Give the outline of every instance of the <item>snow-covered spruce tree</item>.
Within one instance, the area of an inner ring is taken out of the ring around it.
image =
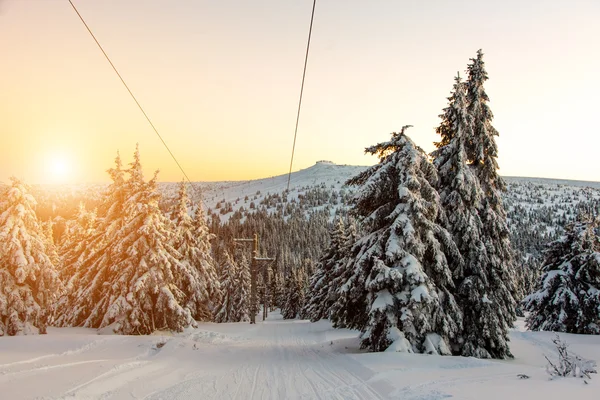
[[[496,288],[497,295],[493,308],[502,310],[495,313],[498,317],[503,319],[503,325],[507,327],[512,326],[516,318],[515,310],[516,306],[515,298],[519,297],[514,264],[514,256],[511,246],[506,214],[502,200],[502,192],[506,192],[506,186],[503,180],[497,173],[498,167],[497,159],[498,151],[495,139],[498,133],[491,123],[493,115],[488,105],[489,99],[483,86],[488,77],[483,60],[483,53],[479,49],[477,56],[467,68],[468,77],[466,82],[467,94],[467,110],[472,120],[473,135],[465,150],[473,172],[478,179],[483,195],[479,209],[479,216],[483,225],[482,234],[480,239],[485,247],[487,255],[485,268],[488,272],[488,287]],[[493,357],[503,357],[502,351],[497,355],[492,354]]]
[[[46,238],[35,213],[36,201],[30,193],[29,187],[16,178],[11,178],[12,183],[0,205],[0,336],[7,335],[11,336],[21,333],[28,333],[30,325],[38,329],[40,333],[46,333],[46,320],[60,284],[58,276],[45,249]]]
[[[251,284],[250,265],[246,257],[242,253],[238,266],[236,279],[235,279],[237,287],[234,298],[234,305],[236,313],[235,317],[235,321],[244,322],[250,321],[250,306]]]
[[[303,298],[304,296],[302,288],[302,279],[296,268],[290,268],[285,283],[285,293],[286,299],[281,313],[284,319],[294,319],[301,313]]]
[[[85,239],[78,243],[76,236],[71,242],[77,247],[71,250],[65,249],[69,242],[63,244],[63,269],[60,274],[67,279],[67,291],[60,299],[57,307],[55,324],[59,326],[70,326],[77,327],[81,326],[92,327],[91,322],[88,318],[97,305],[103,292],[104,283],[109,275],[108,270],[112,262],[109,254],[112,244],[116,242],[118,234],[128,219],[128,215],[124,212],[124,204],[127,198],[125,171],[123,167],[119,151],[115,159],[115,167],[107,170],[112,182],[107,189],[93,221],[81,222],[82,235]]]
[[[278,269],[274,275],[274,284],[273,293],[275,305],[278,308],[283,309],[285,302],[285,280],[283,272]]]
[[[333,273],[333,281],[330,287],[330,296],[335,299],[329,311],[329,317],[334,327],[338,328],[355,327],[365,326],[362,317],[366,314],[363,312],[364,306],[361,291],[364,293],[364,289],[359,290],[360,286],[353,286],[353,279],[355,279],[353,268],[354,264],[350,258],[354,244],[358,241],[359,237],[355,220],[350,217],[347,227],[343,245],[340,251],[341,258],[336,263]]]
[[[60,298],[56,312],[55,324],[59,326],[88,327],[99,327],[98,317],[90,320],[90,316],[96,309],[103,295],[105,283],[111,274],[109,270],[113,261],[110,256],[111,245],[117,241],[119,232],[128,220],[128,216],[123,208],[127,197],[125,174],[119,152],[115,159],[115,167],[107,171],[112,181],[104,195],[103,203],[99,207],[96,224],[91,221],[81,222],[82,235],[85,239],[78,246],[75,237],[72,242],[77,246],[73,251],[65,249],[63,256],[64,260],[61,276],[68,277],[66,293]]]
[[[62,268],[59,270],[61,278],[67,287],[67,290],[71,290],[69,282],[72,278],[76,276],[82,261],[89,257],[94,250],[90,245],[89,240],[93,237],[96,232],[96,225],[97,221],[96,214],[96,210],[92,211],[87,211],[84,204],[80,202],[75,219],[68,221],[63,236],[63,240],[59,250],[62,260]]]
[[[308,319],[304,311],[306,307],[306,303],[307,299],[306,295],[309,285],[309,277],[307,273],[307,268],[312,268],[312,263],[308,263],[305,258],[305,262],[297,271],[297,285],[299,293],[299,302],[300,306],[297,317],[300,319]]]
[[[55,309],[55,319],[54,324],[60,326],[68,326],[73,316],[72,308],[79,293],[77,288],[81,286],[82,271],[81,266],[84,261],[91,257],[95,250],[98,241],[92,241],[96,236],[96,226],[97,222],[96,211],[87,211],[84,204],[80,202],[77,214],[75,219],[67,222],[65,230],[63,234],[63,241],[59,252],[61,256],[61,266],[58,271],[65,288],[65,293],[58,299]]]
[[[465,150],[473,139],[473,120],[467,109],[465,86],[457,75],[448,106],[440,116],[442,121],[436,131],[440,136],[440,142],[435,143],[437,150],[432,153],[439,177],[438,186],[441,203],[448,217],[448,227],[459,249],[464,261],[451,266],[456,289],[452,291],[463,313],[463,330],[454,350],[457,354],[482,358],[503,358],[510,356],[507,319],[503,316],[512,305],[504,299],[510,299],[511,295],[503,281],[498,281],[497,272],[493,270],[484,242],[481,240],[484,228],[479,215],[484,194]]]
[[[565,236],[549,244],[543,268],[543,274],[538,284],[537,291],[527,297],[524,302],[530,313],[526,321],[527,326],[532,330],[554,331],[581,334],[600,334],[600,240],[599,231],[600,221],[587,216],[581,216],[579,220],[567,226]]]
[[[194,220],[191,218],[188,211],[191,207],[190,200],[187,194],[186,184],[182,181],[175,209],[172,214],[175,227],[174,246],[181,256],[180,262],[186,264],[184,269],[186,273],[174,276],[179,287],[185,295],[185,299],[182,304],[190,310],[194,319],[201,321],[209,321],[213,319],[213,312],[216,308],[220,299],[220,288],[214,261],[211,255],[211,249],[210,240],[213,236],[208,232],[201,207],[197,207]]]
[[[206,217],[201,203],[198,203],[195,208],[193,228],[198,241],[198,247],[202,256],[195,259],[191,266],[196,268],[200,275],[205,277],[206,281],[206,289],[208,296],[210,308],[213,310],[219,305],[221,295],[216,262],[212,256],[212,248],[211,241],[216,236],[211,234],[206,221]]]
[[[62,262],[60,257],[58,253],[58,247],[55,243],[53,230],[54,222],[50,219],[42,224],[43,232],[44,233],[46,253],[55,269],[56,270],[60,270]]]
[[[223,257],[225,261],[222,265],[220,271],[221,303],[215,314],[215,321],[220,323],[229,322],[237,322],[238,311],[236,307],[236,302],[240,287],[237,280],[239,276],[238,267],[228,252],[225,252]]]
[[[432,185],[436,184],[437,176],[435,168],[427,159],[427,155],[405,135],[406,125],[400,133],[393,133],[390,141],[367,148],[365,152],[379,156],[379,163],[348,181],[349,184],[359,186],[354,202],[353,213],[360,217],[366,234],[353,246],[353,275],[349,281],[349,295],[358,296],[354,302],[364,316],[365,325],[358,327],[363,331],[362,347],[375,351],[389,350],[441,354],[450,354],[452,344],[460,334],[461,322],[461,312],[450,291],[453,285],[447,258],[461,258],[449,232],[439,224],[442,214],[438,194]]]
[[[308,293],[308,300],[303,313],[313,322],[329,317],[329,313],[332,306],[336,299],[335,295],[334,280],[334,273],[340,260],[344,258],[342,251],[344,248],[344,242],[346,234],[344,222],[341,216],[330,231],[330,242],[323,255],[317,264],[315,272],[310,279],[310,283]]]

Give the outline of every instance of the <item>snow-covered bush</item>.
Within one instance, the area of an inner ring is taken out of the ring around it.
[[[596,369],[597,365],[595,361],[583,359],[579,356],[573,354],[568,351],[568,345],[565,341],[561,341],[558,333],[552,341],[556,346],[558,353],[558,361],[553,362],[546,356],[548,363],[546,370],[551,377],[566,377],[570,376],[575,377],[591,379],[591,375],[589,374],[597,373]]]

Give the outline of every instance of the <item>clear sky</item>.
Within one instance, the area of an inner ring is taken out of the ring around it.
[[[294,165],[296,171],[324,158],[340,164],[370,165],[377,160],[362,153],[365,147],[384,140],[407,123],[415,126],[408,133],[425,151],[433,151],[434,131],[458,70],[462,73],[479,47],[483,49],[490,79],[486,86],[498,132],[500,174],[600,181],[600,129],[597,121],[600,107],[600,0],[521,0],[487,1],[318,0]],[[192,180],[230,180],[260,178],[288,172],[312,0],[73,0]],[[118,149],[128,163],[138,141],[147,173],[160,168],[162,181],[177,181],[183,177],[71,8],[67,0],[0,0],[0,182],[15,174],[31,183],[66,181],[81,182],[108,181],[105,170],[111,167]]]

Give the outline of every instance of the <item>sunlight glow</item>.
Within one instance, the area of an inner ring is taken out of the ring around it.
[[[62,183],[66,183],[70,181],[73,176],[72,170],[73,172],[72,164],[69,158],[62,154],[53,154],[48,157],[46,164],[46,171],[45,171],[47,183],[55,184]]]

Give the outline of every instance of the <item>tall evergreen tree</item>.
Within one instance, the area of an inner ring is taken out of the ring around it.
[[[63,240],[60,248],[60,252],[62,260],[62,268],[59,270],[61,278],[67,286],[67,290],[71,290],[69,281],[78,275],[79,267],[82,262],[93,253],[94,249],[89,242],[91,238],[95,236],[97,223],[96,210],[90,211],[86,210],[85,205],[80,202],[75,219],[67,222],[65,230],[63,234]]]
[[[495,137],[500,135],[492,124],[493,114],[488,104],[489,99],[483,85],[489,79],[483,59],[483,51],[479,49],[476,58],[472,59],[467,68],[468,77],[466,82],[467,108],[471,120],[473,133],[466,150],[470,161],[474,168],[476,174],[480,180],[487,196],[495,196],[506,189],[503,179],[497,174],[498,166],[497,160],[498,150]]]
[[[251,310],[250,303],[251,280],[250,271],[250,265],[246,257],[242,254],[237,270],[236,281],[237,289],[234,298],[234,304],[236,312],[235,321],[246,322],[250,321],[250,314]]]
[[[196,238],[196,242],[198,251],[196,257],[192,257],[191,266],[196,269],[201,277],[204,277],[205,287],[209,309],[214,311],[220,303],[220,298],[221,294],[217,270],[215,261],[212,256],[212,250],[211,241],[216,236],[211,234],[206,223],[206,217],[201,203],[196,205],[193,223],[193,234]]]
[[[282,315],[284,319],[293,319],[299,316],[301,312],[304,298],[304,295],[302,287],[302,273],[295,268],[290,268],[285,283],[285,293],[286,299],[282,311]]]
[[[77,215],[75,219],[67,222],[60,251],[61,257],[61,266],[58,271],[61,279],[65,287],[65,291],[56,303],[54,324],[61,326],[68,326],[73,314],[72,309],[79,294],[77,288],[81,286],[81,280],[84,273],[81,266],[87,259],[93,255],[99,240],[93,240],[97,237],[96,230],[97,221],[96,214],[96,210],[90,212],[86,210],[85,205],[80,202]]]
[[[343,219],[340,217],[333,228],[330,231],[330,240],[329,245],[321,258],[317,264],[315,272],[310,279],[310,283],[308,293],[308,300],[306,305],[304,314],[313,322],[329,317],[329,313],[336,299],[334,283],[334,275],[337,265],[344,256],[342,253],[345,243],[346,233]]]
[[[285,302],[285,281],[283,271],[278,268],[274,275],[274,286],[273,293],[275,304],[277,308],[283,309]]]
[[[72,241],[76,248],[69,250],[65,249],[63,255],[64,262],[61,276],[68,277],[66,293],[59,299],[55,323],[59,326],[93,326],[86,323],[91,312],[95,308],[103,289],[111,261],[109,254],[111,244],[116,242],[119,232],[125,224],[128,217],[124,210],[124,204],[127,198],[125,171],[118,151],[115,160],[115,167],[107,170],[112,182],[108,187],[105,193],[94,222],[81,220],[82,235],[85,239],[81,242],[77,242],[77,234]]]
[[[46,237],[35,213],[36,201],[30,193],[29,187],[16,178],[11,178],[12,183],[0,205],[0,336],[7,335],[11,336],[21,333],[28,333],[29,324],[36,327],[40,333],[45,333],[47,317],[61,283],[50,259],[46,253]]]
[[[336,263],[333,273],[333,282],[330,289],[330,296],[335,299],[329,311],[329,315],[334,327],[340,328],[364,326],[361,317],[364,315],[363,308],[364,301],[360,300],[356,303],[357,299],[361,299],[360,290],[361,285],[353,286],[353,280],[357,278],[354,274],[353,268],[354,264],[351,258],[353,245],[358,241],[360,235],[357,232],[356,222],[352,217],[350,219],[340,254],[343,256]]]
[[[216,312],[215,317],[216,322],[222,323],[227,322],[237,322],[239,313],[237,308],[238,304],[236,304],[239,295],[240,287],[238,279],[239,277],[239,268],[228,252],[224,252],[224,257],[225,261],[221,267],[220,278],[220,285],[222,293],[221,299],[221,303]]]
[[[474,139],[473,124],[473,117],[469,114],[465,86],[457,75],[448,106],[440,117],[442,121],[436,132],[440,135],[441,141],[436,143],[437,150],[432,153],[439,177],[438,187],[442,206],[448,215],[448,227],[465,261],[452,266],[456,289],[454,293],[463,313],[463,330],[454,350],[462,355],[483,358],[503,358],[510,355],[508,344],[508,326],[506,315],[512,312],[506,308],[512,306],[504,300],[512,298],[504,281],[498,281],[498,274],[490,268],[491,264],[485,243],[482,239],[484,228],[480,216],[482,200],[486,197],[475,174],[475,168],[467,154],[467,149]]]
[[[54,237],[53,228],[54,230],[54,222],[50,219],[42,224],[43,231],[45,239],[45,243],[46,253],[55,269],[56,270],[60,270],[62,262],[60,257],[58,253],[58,247],[55,242]]]
[[[173,216],[173,220],[175,227],[174,246],[180,255],[180,262],[185,264],[185,271],[190,272],[176,276],[178,286],[185,295],[184,305],[191,311],[193,319],[203,321],[209,321],[213,319],[213,312],[217,306],[220,295],[220,290],[214,261],[211,255],[210,239],[212,238],[207,229],[201,207],[197,207],[195,220],[190,217],[191,202],[187,194],[186,184],[182,181]]]
[[[382,351],[391,348],[398,351],[450,354],[450,346],[460,332],[461,313],[450,291],[453,284],[447,258],[461,258],[449,233],[439,223],[442,213],[438,195],[432,185],[436,183],[437,175],[434,167],[428,160],[426,154],[405,135],[406,126],[400,133],[393,133],[390,141],[367,148],[365,152],[379,156],[379,163],[348,181],[348,184],[360,186],[354,201],[353,212],[360,217],[366,233],[353,247],[353,274],[346,284],[352,300],[359,310],[350,326],[363,330],[362,347],[375,351]],[[352,326],[364,322],[362,326]]]
[[[309,285],[309,278],[307,270],[312,268],[312,263],[309,259],[305,259],[305,263],[297,270],[297,285],[299,296],[299,302],[300,306],[297,317],[301,319],[307,319],[307,315],[304,311],[306,307],[307,297],[307,292]]]
[[[468,78],[466,83],[467,93],[467,112],[472,117],[473,134],[472,139],[466,148],[466,152],[474,174],[478,179],[483,194],[478,212],[483,227],[480,239],[486,250],[487,255],[485,269],[487,273],[487,286],[495,289],[495,299],[488,299],[493,303],[492,307],[497,310],[496,315],[499,320],[491,325],[499,327],[502,336],[507,337],[506,331],[514,322],[516,318],[515,310],[516,306],[515,297],[518,297],[517,288],[515,281],[514,255],[511,246],[506,214],[502,200],[502,192],[506,191],[506,186],[503,180],[497,173],[498,168],[497,157],[498,153],[495,137],[498,133],[491,123],[493,115],[487,103],[489,99],[483,86],[488,77],[483,60],[483,52],[479,50],[476,57],[468,66],[467,70]],[[496,351],[491,351],[490,356],[499,358],[510,356],[510,352],[502,346]]]
[[[600,221],[587,216],[581,216],[579,220],[567,226],[565,236],[549,244],[543,268],[543,274],[538,284],[536,292],[528,296],[525,300],[526,308],[531,311],[526,320],[527,326],[532,330],[543,330],[582,334],[600,334]]]

